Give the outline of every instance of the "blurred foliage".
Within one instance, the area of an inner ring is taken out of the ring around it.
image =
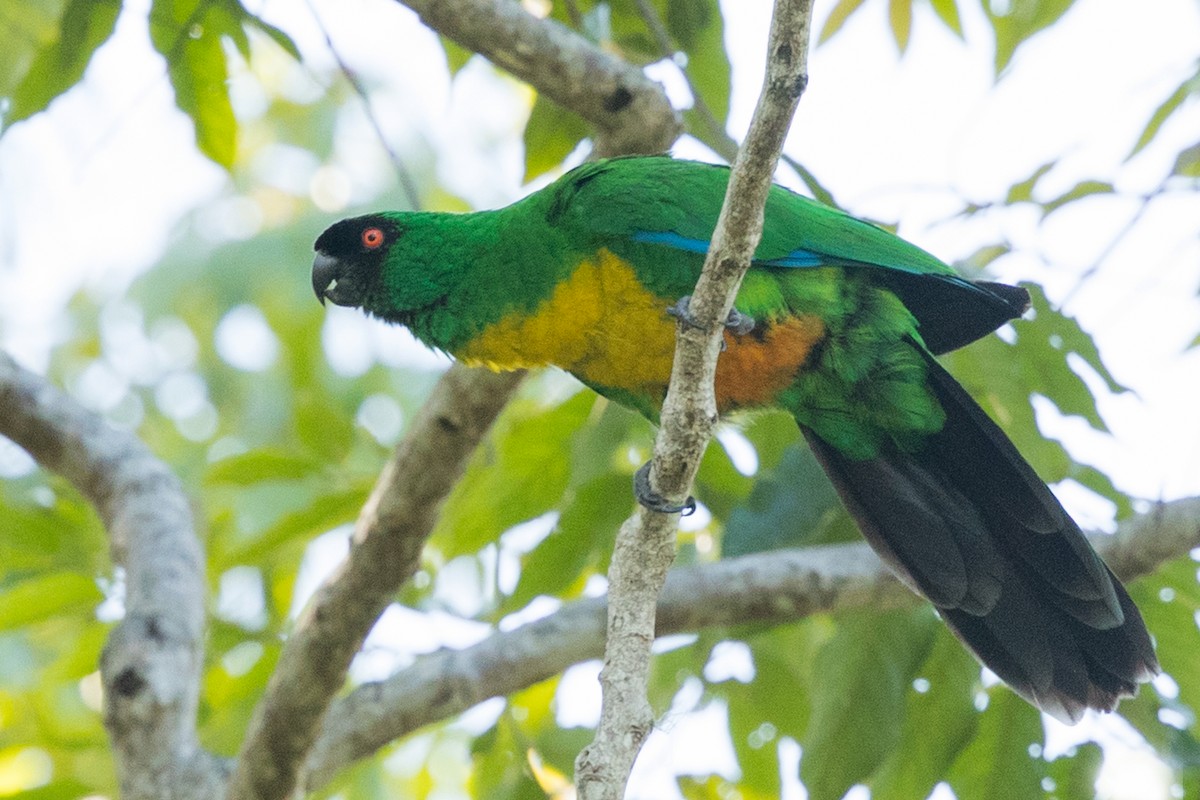
[[[994,71],[998,78],[1011,61],[1018,48],[1028,40],[1057,21],[1073,4],[1074,0],[1006,0],[1002,3],[983,0],[980,4],[991,26],[995,51]],[[886,11],[892,35],[898,49],[902,54],[907,50],[912,30],[914,0],[887,0]],[[883,3],[868,3],[864,0],[838,0],[820,28],[818,43],[824,43],[840,32],[853,14],[863,8],[882,9]],[[964,37],[958,0],[929,0],[939,22],[960,38]]]
[[[386,458],[437,377],[439,367],[412,344],[351,313],[315,304],[307,278],[312,240],[334,214],[315,211],[309,189],[322,170],[342,171],[351,157],[337,141],[361,100],[340,82],[310,102],[289,98],[263,84],[266,108],[238,119],[230,103],[226,78],[260,68],[304,70],[292,39],[233,0],[154,0],[146,24],[181,109],[192,119],[199,151],[229,170],[228,187],[181,223],[168,254],[120,297],[81,294],[70,307],[71,337],[55,354],[50,375],[83,403],[138,434],[178,472],[195,499],[207,550],[212,600],[200,722],[203,746],[233,755],[313,571],[323,571]],[[1002,686],[985,686],[978,666],[926,608],[822,615],[784,626],[747,625],[674,639],[654,661],[650,700],[660,713],[724,708],[738,773],[677,776],[684,798],[778,797],[783,740],[803,747],[799,777],[816,800],[865,784],[876,800],[925,797],[943,783],[959,797],[1090,798],[1104,754],[1089,742],[1048,761],[1038,714]],[[397,600],[419,613],[453,614],[491,630],[539,604],[577,599],[602,579],[616,529],[631,509],[629,477],[648,455],[653,433],[645,420],[552,373],[530,380],[488,436],[445,508],[418,577]],[[0,793],[52,799],[114,793],[115,779],[101,722],[97,662],[111,622],[121,614],[122,575],[112,569],[99,521],[70,486],[25,464],[0,486]],[[548,797],[562,789],[591,730],[561,723],[563,709],[578,703],[568,681],[556,677],[452,721],[428,727],[347,771],[320,794],[362,798],[405,796]],[[765,413],[734,420],[705,456],[695,491],[712,518],[681,534],[680,561],[701,562],[779,548],[847,540],[858,535],[785,414]],[[1040,434],[1029,399],[1036,395],[1104,432],[1090,384],[1121,392],[1086,332],[1033,288],[1033,317],[945,359],[950,369],[1001,423],[1041,474],[1053,481],[1072,478],[1129,516],[1133,503],[1104,475]],[[724,154],[731,81],[722,14],[715,0],[553,0],[549,15],[638,66],[668,60],[685,78],[694,98],[685,119],[692,135]],[[1195,562],[1182,559],[1132,586],[1177,691],[1146,689],[1119,712],[1168,766],[1185,797],[1200,791],[1200,673],[1195,669],[1200,601]],[[93,54],[110,37],[120,5],[115,0],[32,3],[0,0],[0,90],[6,127],[38,112],[80,80]],[[526,179],[554,172],[589,136],[583,122],[535,96],[524,129]],[[1025,41],[1053,26],[1071,2],[983,3],[993,34],[997,79]],[[1033,205],[1043,218],[1078,201],[1118,193],[1112,182],[1088,179],[1048,196],[1041,187],[1059,163],[1053,160],[990,201],[963,205],[966,217],[999,206]],[[846,23],[856,12],[886,14],[899,51],[910,46],[914,0],[840,0],[820,24],[820,41],[853,33]],[[1161,102],[1128,156],[1133,159],[1200,90],[1198,71]],[[430,207],[459,207],[415,150],[404,154]],[[953,0],[929,0],[939,23],[961,38],[960,6]],[[980,271],[1010,250],[1004,241],[983,243],[963,267]],[[1175,177],[1196,177],[1200,159],[1192,147],[1176,158]],[[358,198],[363,207],[400,205],[398,189],[383,186],[386,195]],[[448,70],[456,74],[471,55],[444,40]],[[795,164],[814,195],[833,200],[812,174]],[[749,674],[727,673],[731,652],[748,663]],[[738,440],[755,458],[753,470],[733,456]],[[395,667],[419,653],[384,653]]]
[[[298,60],[301,55],[287,34],[246,10],[238,0],[153,0],[147,21],[153,47],[165,58],[177,105],[195,124],[197,149],[217,163],[230,168],[236,156],[237,125],[229,97],[226,42],[231,42],[243,59],[250,58],[250,41],[246,29],[256,29]],[[0,28],[6,29],[6,57],[0,58],[0,89],[9,102],[4,114],[4,128],[47,108],[53,100],[80,81],[95,51],[110,38],[123,5],[120,0],[69,0],[59,11],[57,25],[52,24],[54,3],[6,2],[0,5]]]

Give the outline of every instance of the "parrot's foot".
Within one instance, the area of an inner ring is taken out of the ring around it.
[[[637,500],[640,504],[653,511],[666,514],[679,513],[683,516],[690,516],[696,509],[696,500],[690,496],[680,505],[673,504],[651,488],[649,476],[651,462],[647,461],[634,475],[634,493]]]
[[[724,323],[725,328],[735,335],[740,336],[750,333],[756,327],[756,320],[751,316],[743,314],[734,307],[729,313]],[[690,314],[690,295],[685,295],[678,300],[675,305],[668,308],[666,312],[684,324],[694,328],[702,328]]]

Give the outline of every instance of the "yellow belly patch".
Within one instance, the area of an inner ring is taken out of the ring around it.
[[[629,264],[604,249],[592,260],[585,261],[532,313],[511,312],[455,353],[463,362],[501,370],[556,365],[590,383],[646,396],[657,404],[664,395],[673,361],[676,321],[665,311],[670,302],[647,291]],[[825,327],[818,316],[785,316],[775,324],[741,337],[725,332],[726,350],[719,356],[716,379],[716,398],[720,411],[769,405],[779,391],[787,387],[804,365],[811,350],[825,335]]]
[[[645,289],[630,265],[610,252],[602,249],[593,260],[584,261],[531,315],[515,311],[494,324],[456,353],[464,362],[503,369],[557,365],[590,382],[641,392],[664,383],[670,372],[674,347],[674,321],[666,312],[666,303]]]

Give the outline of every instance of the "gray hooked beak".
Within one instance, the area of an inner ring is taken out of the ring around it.
[[[341,265],[338,259],[329,256],[321,252],[317,252],[313,262],[312,275],[312,283],[314,291],[319,301],[324,305],[327,297],[337,303],[334,294],[337,288],[337,282]]]

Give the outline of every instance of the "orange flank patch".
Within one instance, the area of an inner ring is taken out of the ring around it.
[[[790,384],[804,365],[812,349],[825,335],[825,327],[821,319],[813,315],[787,317],[760,334],[754,333],[739,337],[729,332],[725,334],[726,350],[719,357],[716,373],[716,396],[718,408],[723,411],[739,408],[769,405],[777,393]]]

